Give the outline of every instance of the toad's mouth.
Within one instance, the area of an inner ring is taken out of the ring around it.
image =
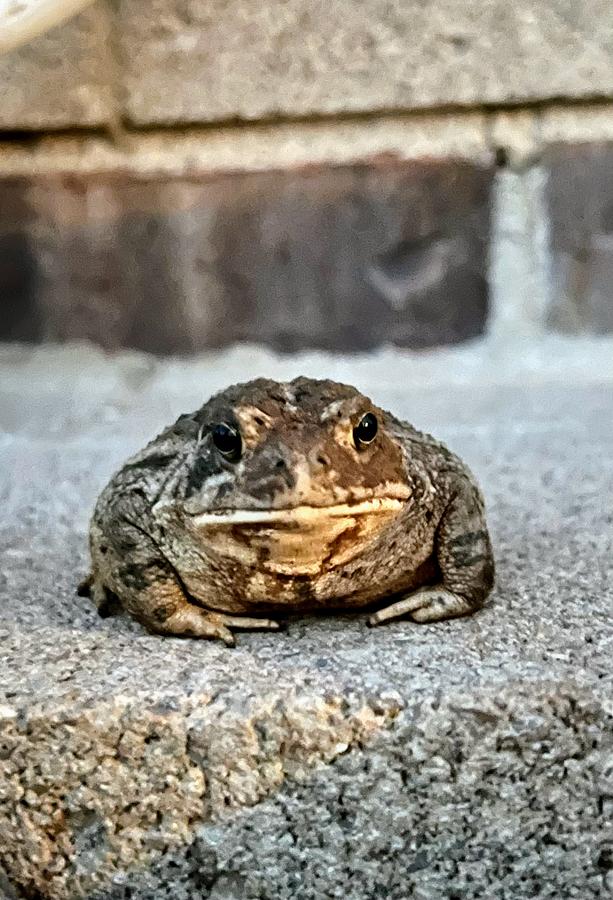
[[[199,527],[233,525],[294,525],[315,526],[323,520],[352,518],[365,515],[398,513],[404,508],[405,502],[397,499],[389,498],[372,498],[365,501],[327,506],[311,506],[307,505],[278,509],[221,509],[217,511],[197,514],[191,517],[194,524]]]
[[[401,500],[387,497],[320,507],[304,505],[289,508],[261,510],[249,509],[228,509],[198,514],[190,518],[193,525],[204,541],[208,550],[257,572],[286,577],[316,577],[358,556],[399,515],[406,505]]]

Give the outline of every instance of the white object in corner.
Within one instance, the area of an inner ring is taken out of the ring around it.
[[[30,40],[70,17],[89,4],[92,0],[0,0],[0,55]]]

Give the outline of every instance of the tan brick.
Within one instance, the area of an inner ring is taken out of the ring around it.
[[[601,104],[587,104],[583,106],[571,106],[555,105],[543,110],[540,119],[541,140],[544,145],[565,142],[578,144],[585,143],[613,142],[613,104],[609,103]]]
[[[103,4],[97,4],[76,17],[24,46],[0,58],[0,129],[39,129],[105,125],[113,116],[112,85],[113,70],[109,42],[109,19]]]
[[[533,0],[485,0],[479,4],[460,0],[410,0],[371,0],[367,4],[346,0],[271,0],[261,4],[246,0],[154,0],[146,5],[137,0],[119,0],[120,34],[123,46],[127,115],[136,123],[168,123],[285,116],[302,116],[388,109],[512,102],[558,97],[580,98],[613,94],[613,5],[607,0],[570,4],[565,0],[534,4]]]

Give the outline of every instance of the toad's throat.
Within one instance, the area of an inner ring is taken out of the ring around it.
[[[305,506],[275,510],[229,510],[193,516],[192,522],[203,537],[208,549],[256,572],[278,575],[315,578],[359,556],[401,512],[405,505],[401,500],[389,498],[372,498],[367,501],[323,507]]]
[[[374,498],[357,503],[348,503],[321,507],[305,505],[279,509],[223,509],[216,512],[197,514],[191,518],[195,526],[206,526],[221,527],[225,525],[258,524],[267,525],[283,524],[313,526],[327,519],[346,518],[380,513],[387,514],[400,512],[404,506],[403,501],[391,498]]]

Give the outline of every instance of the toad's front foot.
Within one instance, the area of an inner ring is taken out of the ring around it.
[[[416,622],[427,623],[470,614],[480,605],[473,603],[464,597],[442,588],[433,587],[418,590],[374,613],[368,620],[369,626],[374,626],[390,620],[396,619],[406,616]]]
[[[199,607],[186,604],[167,618],[161,626],[155,627],[155,631],[171,635],[220,640],[228,646],[235,646],[235,640],[232,630],[280,630],[280,624],[274,620],[263,618],[235,616],[208,611]]]

